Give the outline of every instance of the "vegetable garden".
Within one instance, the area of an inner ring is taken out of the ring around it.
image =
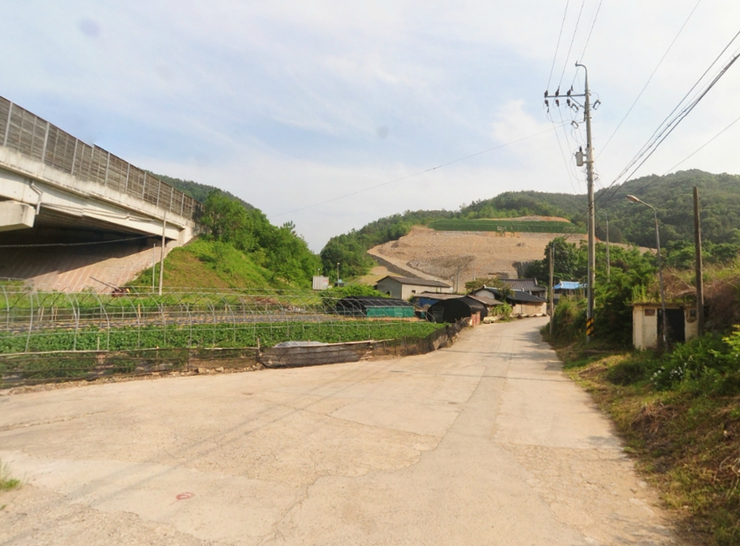
[[[31,371],[39,378],[72,378],[85,375],[95,366],[105,361],[107,373],[135,373],[139,361],[150,362],[149,371],[166,362],[168,369],[187,360],[186,355],[195,352],[201,354],[237,354],[239,350],[265,348],[287,341],[313,341],[331,343],[370,340],[396,340],[403,343],[421,340],[442,326],[415,319],[403,318],[369,319],[343,316],[334,312],[338,298],[309,292],[274,291],[262,293],[183,291],[160,294],[133,292],[113,296],[93,293],[32,292],[18,288],[0,287],[0,378],[0,384],[8,382],[8,375]]]

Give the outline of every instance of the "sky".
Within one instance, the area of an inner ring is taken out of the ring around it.
[[[592,100],[601,102],[591,115],[597,190],[630,178],[693,168],[740,175],[740,121],[740,61],[732,65],[636,171],[623,172],[661,126],[707,88],[740,49],[740,4],[735,0],[534,0],[517,2],[494,0],[363,0],[343,1],[157,0],[116,2],[101,0],[0,0],[0,94],[88,143],[102,147],[141,168],[226,189],[262,210],[274,224],[293,222],[312,250],[318,253],[329,238],[393,214],[422,209],[458,210],[461,206],[508,191],[586,193],[586,171],[576,166],[574,153],[587,142],[583,111],[544,103],[544,90],[584,94],[584,70],[574,63],[586,64]]]

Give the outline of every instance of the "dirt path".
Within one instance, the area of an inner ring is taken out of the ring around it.
[[[656,495],[638,478],[605,419],[593,407],[587,395],[563,375],[552,351],[538,339],[542,318],[484,326],[465,332],[453,347],[426,355],[394,360],[218,376],[186,377],[101,385],[0,397],[0,459],[28,485],[0,496],[0,545],[140,544],[293,545],[545,545],[679,544],[656,505]]]

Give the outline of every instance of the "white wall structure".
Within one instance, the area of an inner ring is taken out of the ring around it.
[[[437,281],[418,278],[389,276],[380,279],[375,286],[378,291],[388,294],[391,297],[406,300],[417,294],[424,292],[443,293],[453,293],[453,289],[450,285]]]
[[[661,342],[661,337],[659,331],[659,316],[662,312],[660,303],[634,303],[633,308],[633,344],[636,349],[642,350],[658,348]],[[683,318],[683,337],[686,342],[698,336],[698,325],[696,309],[692,307],[673,304],[667,304],[665,309],[668,313],[681,311]]]

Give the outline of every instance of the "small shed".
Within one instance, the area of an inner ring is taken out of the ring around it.
[[[441,300],[429,307],[428,312],[428,317],[435,322],[439,323],[444,322],[449,323],[453,323],[460,319],[478,316],[477,320],[481,321],[488,315],[488,311],[485,305],[476,299],[468,296],[462,296],[460,297]]]
[[[418,293],[424,292],[447,293],[452,293],[453,290],[451,286],[439,281],[410,277],[386,276],[379,280],[375,287],[379,291],[387,294],[391,297],[407,300]]]
[[[659,347],[662,337],[662,329],[666,321],[668,326],[667,337],[670,342],[683,342],[697,337],[698,333],[697,311],[694,305],[666,304],[666,312],[667,320],[664,321],[661,303],[633,303],[633,344],[635,348],[642,350]]]
[[[337,301],[334,308],[335,313],[345,316],[375,318],[411,318],[415,317],[415,309],[413,305],[405,301],[395,298],[386,298],[359,296],[348,296]]]

